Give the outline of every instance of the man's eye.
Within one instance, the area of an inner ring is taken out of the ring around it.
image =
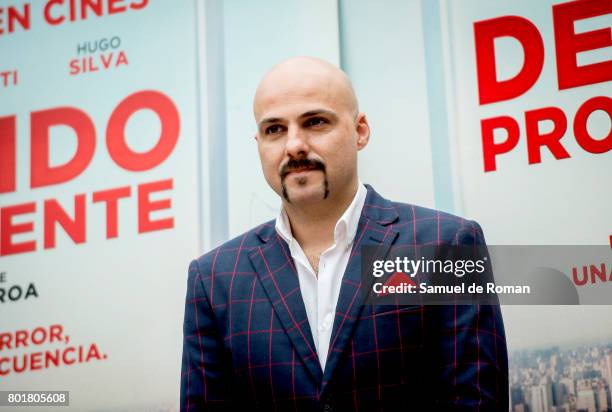
[[[321,126],[327,123],[328,122],[324,119],[319,117],[314,117],[316,118],[311,118],[307,120],[306,120],[305,124],[307,127],[312,126]]]
[[[282,131],[282,127],[279,125],[273,125],[266,128],[265,133],[269,135],[270,134],[277,134],[281,132]]]

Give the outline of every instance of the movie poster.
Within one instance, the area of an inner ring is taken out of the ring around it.
[[[612,68],[610,30],[611,7],[609,0],[577,2],[543,2],[521,1],[501,5],[486,1],[446,2],[446,25],[451,86],[451,137],[456,143],[456,174],[464,213],[478,218],[486,229],[488,243],[546,245],[610,245],[612,241],[611,193],[609,188],[612,141],[611,123],[612,109]]]
[[[87,2],[46,0],[2,2],[0,18],[0,389],[70,391],[70,410],[100,409],[173,410],[178,404],[185,282],[189,261],[199,254],[200,234],[198,176],[199,136],[197,114],[195,3],[139,0]]]

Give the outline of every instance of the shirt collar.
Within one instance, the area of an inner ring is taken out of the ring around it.
[[[334,243],[337,245],[341,243],[348,244],[352,243],[357,231],[359,221],[367,194],[367,190],[363,184],[359,181],[356,193],[351,203],[336,223],[334,231]],[[291,229],[288,217],[282,206],[276,219],[275,227],[278,234],[291,246],[294,240]]]

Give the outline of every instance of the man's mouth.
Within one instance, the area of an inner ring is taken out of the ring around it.
[[[288,170],[285,175],[287,175],[291,173],[298,173],[310,171],[319,170],[315,167],[305,167],[301,168],[297,168]]]

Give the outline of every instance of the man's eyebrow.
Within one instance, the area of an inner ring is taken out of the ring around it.
[[[334,118],[338,117],[336,113],[332,111],[324,109],[316,109],[304,113],[300,115],[300,118],[304,118],[319,115],[326,115]]]
[[[314,116],[319,115],[326,115],[330,117],[337,118],[337,114],[335,112],[325,109],[314,109],[301,114],[298,118],[305,118]],[[264,118],[259,122],[258,127],[261,128],[266,124],[275,123],[283,121],[283,119],[279,117],[272,117],[268,118]]]
[[[278,117],[273,117],[269,118],[265,118],[260,121],[258,125],[259,129],[260,128],[265,124],[270,123],[275,123],[281,121],[282,119]]]

